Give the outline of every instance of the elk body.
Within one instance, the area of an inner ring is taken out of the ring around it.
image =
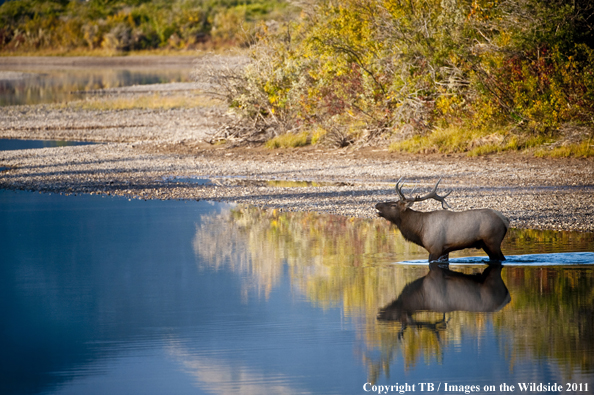
[[[405,198],[399,180],[395,187],[400,199],[396,201],[379,203],[375,206],[378,211],[378,215],[388,220],[397,226],[406,239],[425,248],[429,253],[429,261],[447,259],[450,252],[469,248],[483,249],[492,261],[502,261],[506,259],[501,250],[501,244],[509,227],[509,220],[499,212],[491,209],[483,209],[454,212],[443,210],[428,212],[418,212],[410,208],[414,202],[432,199],[440,201],[444,209],[446,204],[445,199],[450,193],[440,197],[436,192],[441,178],[430,193],[423,196]]]

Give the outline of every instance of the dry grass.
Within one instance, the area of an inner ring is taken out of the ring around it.
[[[473,129],[455,126],[451,126],[447,128],[438,128],[423,136],[414,136],[405,140],[394,142],[389,147],[390,152],[401,151],[416,153],[467,153],[471,156],[486,154],[503,150],[513,149],[513,146],[507,146],[505,130],[495,130]]]
[[[266,147],[271,149],[280,148],[291,148],[305,146],[311,143],[310,135],[306,132],[302,132],[296,134],[292,133],[288,133],[277,136],[272,139],[267,141],[265,144]]]
[[[594,157],[594,143],[590,140],[586,141],[582,141],[581,143],[571,144],[555,147],[551,149],[539,148],[541,149],[536,150],[534,155],[538,157],[544,157],[565,158],[570,157],[581,158],[585,158]]]
[[[146,109],[168,109],[183,108],[210,107],[222,105],[220,101],[210,97],[195,95],[164,95],[156,93],[148,95],[114,96],[104,97],[94,97],[83,100],[68,103],[63,106],[77,109],[102,111],[115,110]]]
[[[579,136],[569,136],[567,132],[560,131],[562,134],[555,137],[549,136],[525,134],[503,129],[478,130],[454,127],[443,129],[437,129],[425,136],[414,136],[410,138],[392,143],[389,147],[390,152],[401,151],[415,153],[465,153],[469,156],[478,156],[509,151],[521,151],[539,157],[579,157],[583,158],[594,157],[594,146],[592,138],[582,131]]]

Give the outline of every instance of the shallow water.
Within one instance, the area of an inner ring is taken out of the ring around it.
[[[82,145],[97,144],[92,142],[69,141],[59,140],[31,140],[9,139],[0,139],[0,151],[12,150],[31,149],[68,146]]]
[[[580,383],[592,390],[594,371],[593,234],[566,232],[511,231],[503,251],[515,264],[489,268],[475,261],[444,267],[393,263],[426,258],[426,252],[404,241],[398,232],[379,219],[370,221],[309,213],[284,213],[203,202],[157,201],[0,191],[0,308],[1,320],[0,389],[1,394],[66,394],[333,393],[364,393],[374,385],[408,384],[421,393],[420,384],[449,385],[495,386],[533,383]],[[436,292],[452,306],[466,311],[443,312],[443,306],[434,306],[432,312],[409,308],[404,315],[398,301],[413,300],[418,283]]]
[[[519,255],[507,256],[506,261],[502,263],[507,267],[514,266],[562,266],[585,265],[594,265],[594,252],[571,252],[569,253],[530,254],[524,255]],[[449,265],[468,265],[489,264],[489,258],[477,256],[473,257],[453,258],[449,260]],[[429,265],[426,260],[413,260],[409,261],[398,262],[398,264]]]
[[[65,70],[16,70],[24,73],[21,78],[5,79],[0,79],[0,106],[48,103],[60,103],[83,98],[86,92],[110,88],[114,88],[137,85],[190,81],[191,69],[177,68],[168,67],[154,68],[124,69],[111,67],[102,69],[96,68],[80,68]]]
[[[255,179],[242,176],[212,177],[207,178],[201,177],[191,177],[166,176],[161,179],[163,180],[172,183],[202,185],[223,185],[227,187],[242,186],[258,186],[267,187],[290,188],[320,187],[331,186],[344,186],[349,184],[342,182],[322,182],[307,180],[275,180]]]

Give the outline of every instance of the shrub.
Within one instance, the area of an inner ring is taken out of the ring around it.
[[[279,29],[263,29],[257,45],[252,48],[252,62],[242,75],[243,86],[229,102],[244,116],[277,127],[279,132],[335,128],[338,134],[355,138],[357,143],[380,143],[394,140],[393,149],[420,150],[435,152],[471,152],[475,154],[527,147],[529,136],[541,135],[553,139],[567,122],[594,128],[594,36],[589,19],[594,6],[585,1],[544,3],[533,0],[513,0],[508,2],[419,0],[406,1],[346,0],[331,2],[317,0],[304,7],[300,20],[283,24]],[[500,131],[513,129],[515,133],[502,135]],[[501,142],[489,141],[498,136],[503,136]]]

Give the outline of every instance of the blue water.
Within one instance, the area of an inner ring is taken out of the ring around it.
[[[441,318],[415,314],[416,324],[408,327],[376,321],[377,310],[402,294],[405,284],[428,275],[428,267],[408,265],[347,265],[351,255],[330,261],[337,253],[326,248],[327,257],[312,252],[329,231],[348,223],[337,217],[321,218],[330,225],[313,233],[307,225],[308,216],[275,216],[269,212],[247,211],[228,205],[208,202],[146,201],[94,196],[67,196],[0,190],[0,394],[180,394],[279,393],[350,394],[365,393],[364,384],[416,384],[416,392],[421,394],[419,383],[478,385],[525,382],[593,382],[593,346],[591,289],[594,284],[592,253],[538,255],[510,257],[510,261],[531,260],[528,266],[503,267],[500,277],[510,291],[511,302],[495,313],[448,312],[447,325],[433,326]],[[466,267],[467,279],[487,268],[480,264]],[[373,250],[374,240],[347,240],[347,244],[363,243]],[[535,262],[558,262],[556,267],[543,267]],[[364,248],[348,254],[370,254]]]
[[[182,183],[186,183],[198,185],[212,185],[214,184],[212,180],[208,178],[196,177],[181,177],[171,176],[170,176],[163,177],[163,180],[169,182],[175,183],[179,182]]]
[[[94,144],[96,143],[90,142],[71,141],[55,140],[31,140],[9,139],[0,139],[0,151],[43,148],[54,147],[68,146],[85,145]]]

